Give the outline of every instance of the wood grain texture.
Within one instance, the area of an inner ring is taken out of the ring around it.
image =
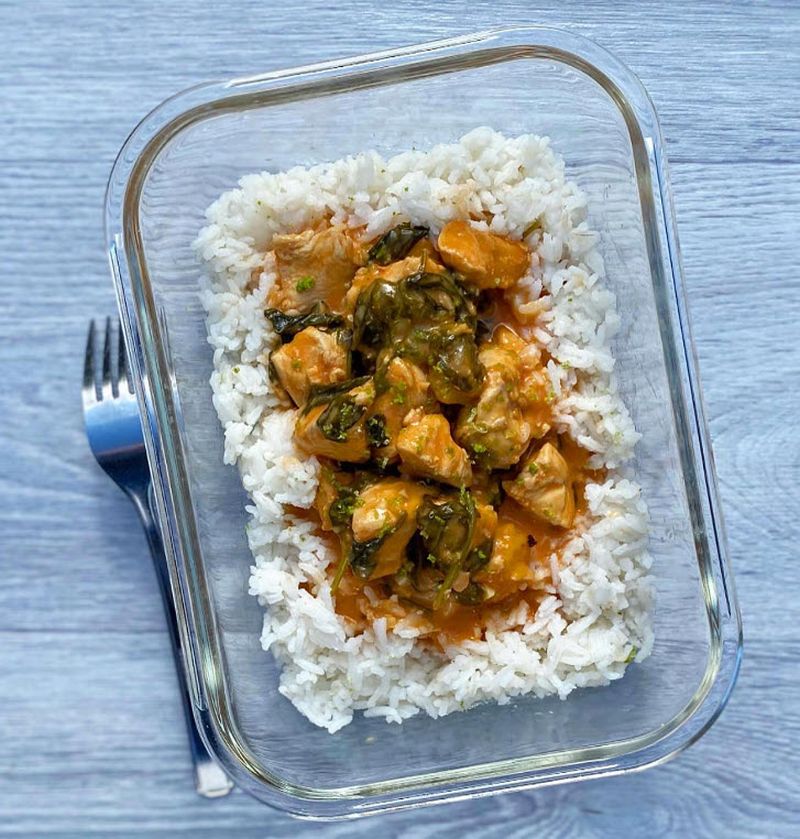
[[[800,611],[796,594],[800,456],[797,435],[800,315],[800,9],[792,0],[717,4],[559,0],[534,4],[521,0],[465,6],[460,0],[390,4],[312,0],[299,6],[239,0],[216,4],[82,1],[0,2],[0,99],[4,119],[0,138],[0,416],[0,564],[0,836],[297,836],[508,837],[791,837],[800,831],[800,701]],[[137,120],[168,95],[190,84],[430,39],[504,23],[540,22],[574,28],[613,50],[639,74],[655,101],[667,140],[689,298],[732,555],[745,622],[746,655],[743,673],[727,711],[700,743],[665,767],[626,777],[340,825],[304,824],[274,813],[241,793],[210,803],[194,795],[166,633],[143,538],[129,505],[93,463],[84,441],[77,387],[87,319],[113,310],[113,295],[102,250],[101,211],[105,181],[117,149]]]

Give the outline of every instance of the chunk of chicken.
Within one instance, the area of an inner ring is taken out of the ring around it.
[[[478,358],[485,371],[481,392],[477,405],[461,408],[456,425],[455,438],[462,444],[471,449],[480,463],[489,468],[508,468],[517,462],[524,452],[531,438],[531,425],[525,417],[520,406],[520,368],[518,358],[512,350],[491,341],[481,347]]]
[[[462,274],[466,280],[481,289],[509,288],[527,272],[530,262],[530,254],[524,243],[511,240],[495,234],[477,229],[465,221],[451,221],[445,225],[439,235],[437,245],[445,264]]]
[[[516,355],[524,351],[527,347],[534,346],[523,340],[513,329],[500,323],[493,331],[491,337],[491,341],[493,345],[500,348],[509,350]],[[537,350],[537,359],[539,354]]]
[[[416,515],[426,491],[424,486],[402,479],[387,479],[371,485],[362,491],[358,496],[352,518],[352,529],[354,542],[363,545],[374,540],[382,539],[376,550],[366,556],[364,565],[360,570],[369,572],[365,575],[369,580],[393,574],[399,569],[405,558],[405,549],[417,528]]]
[[[268,305],[289,314],[297,314],[306,310],[318,301],[322,301],[335,311],[341,311],[342,303],[356,271],[364,259],[362,250],[351,234],[343,227],[329,226],[316,230],[310,229],[298,234],[288,234],[275,236],[272,241],[276,262],[278,276],[268,296]]]
[[[525,419],[530,425],[532,438],[538,439],[544,436],[551,428],[552,412],[552,392],[550,380],[542,362],[542,355],[538,346],[532,341],[526,341],[510,328],[501,324],[494,330],[491,341],[494,345],[510,351],[514,354],[519,372],[518,403]]]
[[[365,426],[365,417],[367,409],[374,399],[374,386],[371,381],[336,396],[327,404],[318,405],[300,413],[296,421],[294,438],[298,446],[307,453],[346,462],[360,463],[369,460],[370,452]],[[323,426],[327,426],[333,431],[326,436]]]
[[[395,356],[388,364],[385,375],[387,388],[375,400],[370,410],[370,415],[383,417],[384,428],[389,441],[386,446],[376,449],[376,454],[391,461],[398,457],[396,442],[406,417],[411,410],[424,406],[432,402],[429,393],[429,383],[423,371],[409,360]]]
[[[475,509],[476,515],[471,544],[471,549],[479,549],[487,544],[492,542],[497,527],[498,519],[497,513],[493,507],[489,504],[476,500],[476,504]]]
[[[457,487],[469,485],[472,478],[472,471],[468,455],[452,438],[450,427],[446,418],[440,414],[426,414],[409,424],[400,431],[396,444],[404,469],[415,475],[434,479]]]
[[[513,480],[505,481],[503,485],[508,495],[533,515],[550,524],[565,528],[572,524],[575,514],[575,500],[572,477],[568,464],[555,446],[548,441],[524,462],[518,476]]]
[[[533,549],[527,530],[514,520],[500,516],[497,520],[489,563],[475,575],[475,579],[485,588],[488,602],[501,600],[521,587],[536,580],[536,574],[533,569],[534,557]]]
[[[348,350],[340,339],[340,333],[326,332],[315,327],[309,327],[298,333],[290,342],[283,345],[270,355],[270,361],[279,381],[297,406],[302,406],[308,397],[311,386],[315,384],[333,384],[345,381],[348,375]]]
[[[441,262],[441,258],[432,241],[427,237],[416,242],[409,252],[407,257],[416,257],[424,260],[425,264],[425,270],[434,273],[441,273],[445,270]]]

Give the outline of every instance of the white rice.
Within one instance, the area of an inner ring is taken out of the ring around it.
[[[603,261],[596,248],[597,236],[587,227],[585,201],[578,187],[565,179],[564,164],[541,136],[505,137],[486,127],[466,134],[459,143],[403,153],[386,160],[373,151],[319,166],[245,176],[207,210],[207,224],[195,244],[210,273],[202,292],[214,354],[213,400],[225,433],[225,463],[237,464],[250,497],[248,539],[255,559],[249,589],[266,609],[261,642],[281,663],[280,691],[313,723],[334,732],[350,722],[356,709],[397,723],[423,710],[435,718],[489,699],[503,704],[523,693],[568,695],[574,688],[604,685],[623,676],[627,660],[646,658],[652,647],[647,508],[624,466],[639,436],[616,389],[610,343],[618,325],[614,296],[603,284]],[[555,395],[558,427],[594,453],[591,465],[608,469],[606,482],[586,487],[589,514],[558,560],[551,558],[553,585],[535,615],[526,608],[487,629],[485,640],[465,642],[439,653],[416,641],[414,629],[402,623],[390,631],[381,619],[360,635],[352,635],[334,608],[326,572],[331,557],[310,523],[286,513],[284,503],[308,509],[316,492],[318,463],[296,452],[291,436],[296,412],[280,406],[259,357],[273,347],[274,335],[263,313],[275,266],[266,256],[273,234],[303,229],[329,214],[334,223],[366,227],[370,239],[402,220],[428,225],[435,234],[450,219],[482,216],[491,213],[490,230],[519,239],[534,219],[539,227],[525,241],[538,255],[516,293],[539,312],[534,334],[554,359],[548,369]],[[250,281],[253,271],[261,273],[256,289]]]

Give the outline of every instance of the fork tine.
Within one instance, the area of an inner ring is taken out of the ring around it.
[[[102,375],[102,399],[114,397],[111,364],[111,318],[107,316],[106,320],[104,345],[103,350]]]
[[[97,393],[94,363],[95,335],[95,321],[91,319],[87,337],[84,366],[82,396],[84,405],[89,405],[97,402]]]

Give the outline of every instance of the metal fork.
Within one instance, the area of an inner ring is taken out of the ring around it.
[[[153,515],[149,500],[151,480],[136,397],[128,376],[124,342],[118,324],[106,319],[101,372],[96,367],[98,330],[92,320],[89,329],[85,357],[82,396],[85,425],[90,447],[98,463],[132,501],[138,513],[146,534],[164,606],[176,667],[194,767],[196,788],[200,795],[211,798],[226,795],[234,785],[208,752],[197,729],[192,712],[169,576],[161,535]],[[112,332],[118,336],[117,364],[112,364]]]

